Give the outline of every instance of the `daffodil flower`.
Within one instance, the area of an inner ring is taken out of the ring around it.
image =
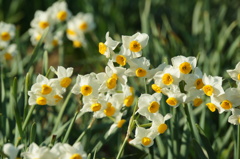
[[[227,70],[227,72],[232,79],[238,83],[240,83],[240,62],[236,65],[235,69],[231,70]]]
[[[153,132],[159,134],[163,134],[168,128],[168,126],[164,123],[172,117],[172,115],[168,113],[169,114],[166,114],[163,118],[163,115],[159,113],[157,113],[155,114],[154,115],[150,117],[150,119],[152,122],[152,126],[150,128]]]
[[[229,115],[228,122],[235,125],[240,125],[240,109],[236,108],[235,108],[233,109],[232,110],[232,114],[230,117]]]
[[[215,96],[217,96],[223,93],[224,93],[224,91],[222,87],[222,77],[216,76],[210,76],[212,75],[206,76],[208,75],[204,74],[202,80],[202,81],[204,85],[202,88],[202,89],[207,96],[217,95]]]
[[[133,57],[131,58],[136,58],[142,56],[142,49],[147,45],[149,37],[147,34],[143,33],[140,33],[138,32],[133,35],[131,36],[122,36],[122,39],[123,45],[126,49],[127,53],[127,55]]]
[[[136,113],[138,113],[142,115],[143,116],[145,116],[149,121],[153,115],[157,113],[159,113],[160,106],[160,102],[162,95],[163,94],[155,93],[153,95],[147,94],[141,94],[140,98],[139,96],[138,104],[138,108],[139,108]]]

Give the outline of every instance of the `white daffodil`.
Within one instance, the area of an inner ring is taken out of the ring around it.
[[[208,103],[206,103],[206,105],[211,112],[215,112],[217,109],[220,115],[222,113],[225,111],[220,105],[221,100],[217,97],[218,96],[213,95],[211,96],[210,97],[210,102]]]
[[[141,127],[137,127],[135,133],[135,138],[129,142],[129,144],[138,145],[142,145],[146,147],[148,147],[152,146],[154,142],[153,141],[157,135],[157,133],[152,133],[154,132],[150,129],[145,129]]]
[[[126,64],[130,62],[131,64],[131,56],[126,53],[128,51],[126,51],[127,49],[122,46],[120,48],[120,52],[119,50],[118,54],[113,53],[112,56],[112,61],[117,63],[121,66],[126,66]]]
[[[185,103],[192,103],[192,105],[196,107],[200,106],[203,102],[203,96],[204,94],[202,90],[199,90],[194,87],[190,87],[192,88],[187,91],[187,95],[186,98]]]
[[[7,155],[9,158],[7,159],[17,159],[18,156],[17,156],[19,152],[23,147],[23,145],[18,145],[20,146],[16,147],[12,144],[11,143],[7,143],[3,145],[3,153]],[[5,157],[4,159],[6,159]]]
[[[120,112],[121,108],[123,107],[124,99],[124,94],[122,93],[116,93],[114,94],[107,99],[107,105],[106,109],[103,110],[103,112],[106,116],[110,117],[117,116]]]
[[[178,85],[180,81],[180,75],[179,71],[175,68],[174,68],[170,65],[168,65],[164,67],[163,71],[160,71],[156,73],[153,77],[154,81],[154,85],[155,84],[160,87],[162,88],[163,87],[167,87],[171,85]]]
[[[162,95],[163,94],[155,93],[153,95],[147,94],[141,94],[140,98],[139,96],[138,104],[138,108],[137,113],[141,114],[141,115],[146,117],[149,121],[153,115],[159,112],[160,106],[160,102]]]
[[[32,85],[31,89],[28,93],[29,97],[29,105],[35,105],[33,104],[44,105],[56,105],[62,98],[61,93],[62,95],[63,91],[61,87],[59,87],[59,81],[55,79],[49,79],[42,75],[38,75],[36,81],[36,83]]]
[[[36,46],[39,41],[41,38],[43,34],[43,31],[39,29],[34,28],[30,28],[29,31],[30,38],[32,45]]]
[[[194,70],[193,74],[189,74],[185,75],[184,82],[185,80],[186,85],[184,86],[184,90],[187,91],[191,89],[192,87],[199,90],[202,89],[203,85],[204,86],[202,79],[203,75],[201,70],[200,70],[197,66]]]
[[[196,66],[197,61],[195,57],[191,57],[179,56],[175,56],[177,57],[173,57],[171,60],[173,67],[178,69],[180,71],[181,75],[189,74]]]
[[[98,46],[99,46],[99,53],[106,56],[106,58],[109,58],[112,53],[113,55],[113,50],[116,48],[119,43],[119,42],[114,40],[110,37],[109,36],[109,32],[107,32],[105,37],[106,39],[105,43],[101,42],[100,42]]]
[[[14,37],[15,35],[15,26],[13,24],[9,24],[4,22],[0,22],[0,29],[1,27],[0,32],[0,48],[5,48]]]
[[[83,13],[81,12],[77,14],[74,18],[74,19],[76,26],[77,27],[79,32],[81,32],[85,33],[91,31],[95,28],[95,24],[93,15],[90,13]]]
[[[34,19],[32,20],[30,24],[32,28],[39,30],[43,30],[42,31],[48,27],[52,28],[50,27],[52,26],[52,22],[51,20],[49,11],[43,11],[37,10],[39,11],[36,11],[34,15]]]
[[[94,73],[90,73],[92,74],[87,74],[83,76],[84,75],[78,75],[76,80],[76,84],[74,85],[72,89],[72,93],[77,94],[75,95],[82,94],[84,96],[88,96],[90,95],[97,96],[99,92],[98,93],[99,86],[100,88],[100,83],[98,83],[98,81],[96,77],[96,74]]]
[[[232,114],[230,117],[229,115],[228,122],[235,125],[240,125],[240,109],[236,108],[235,108],[233,109],[232,110]]]
[[[48,33],[45,39],[44,44],[44,49],[48,50],[52,50],[54,48],[63,44],[63,31],[57,31],[56,33],[48,32]]]
[[[126,121],[125,119],[122,119],[123,113],[118,113],[118,115],[116,117],[114,122],[109,129],[107,133],[108,135],[112,134],[114,130],[118,128],[122,128],[122,127]]]
[[[175,85],[171,85],[170,87],[169,85],[170,89],[166,88],[163,88],[162,90],[163,94],[167,95],[168,97],[166,101],[166,102],[168,105],[176,108],[177,107],[182,103],[184,103],[186,99],[186,95],[180,91],[179,87]]]
[[[147,80],[147,81],[149,84],[157,72],[163,71],[164,69],[167,65],[165,62],[161,64],[156,68],[151,69],[147,72],[149,73]]]
[[[223,109],[223,111],[227,111],[231,110],[235,107],[239,106],[240,104],[240,100],[239,102],[240,97],[240,93],[238,89],[236,88],[229,88],[225,91],[226,92],[218,96],[212,99],[211,97],[211,101],[213,100],[215,101],[211,103],[215,103],[216,106],[220,109],[221,109],[221,113]]]
[[[125,74],[126,69],[121,67],[115,67],[113,64],[112,60],[110,60],[109,59],[108,64],[105,68],[105,73],[101,73],[97,74],[97,77],[100,83],[101,81],[102,83],[99,89],[100,92],[105,92],[109,91],[114,90],[117,88],[118,83],[125,84],[126,84],[127,80],[127,78]]]
[[[122,39],[123,45],[127,50],[126,49],[128,56],[134,57],[132,58],[136,58],[142,56],[142,49],[147,45],[149,37],[147,34],[143,33],[140,33],[138,32],[133,35],[131,36],[122,36]]]
[[[58,148],[61,152],[61,155],[57,158],[60,159],[87,159],[87,155],[81,143],[79,142],[77,143],[76,143],[72,146],[68,144],[64,143],[58,146]]]
[[[60,66],[58,66],[57,71],[52,67],[50,67],[51,71],[55,73],[57,76],[60,83],[59,83],[61,87],[66,88],[70,85],[72,80],[71,80],[70,76],[71,77],[73,73],[73,69],[74,68],[70,67],[66,69],[64,67]]]
[[[134,76],[148,78],[150,74],[149,73],[149,68],[150,64],[149,60],[148,60],[144,57],[140,57],[142,58],[132,59],[133,60],[129,63],[130,67],[131,68],[128,68],[125,72],[126,75],[129,76]]]
[[[106,108],[107,106],[107,99],[106,95],[102,94],[99,94],[97,97],[93,96],[83,96],[83,106],[81,110],[81,112],[93,112],[93,117],[98,118],[102,118],[106,116],[103,112]]]
[[[232,79],[239,83],[240,81],[240,62],[236,65],[235,69],[231,70],[227,70],[227,72]]]
[[[5,59],[7,61],[12,60],[14,57],[15,56],[18,54],[17,45],[15,44],[10,44],[12,45],[8,45],[7,47],[0,51],[1,58],[2,56],[4,57],[0,59]]]
[[[59,1],[55,2],[52,6],[48,8],[51,18],[53,21],[60,22],[67,21],[71,16],[72,15],[69,9],[68,8],[67,3],[64,1]]]
[[[27,150],[28,151],[26,151],[20,154],[26,159],[57,159],[58,157],[58,156],[51,152],[49,148],[44,146],[43,147],[39,147],[37,144],[33,143],[31,143]]]
[[[166,114],[163,118],[163,115],[159,113],[154,114],[153,117],[152,115],[150,119],[152,122],[152,126],[150,128],[153,132],[158,134],[162,134],[166,131],[168,127],[168,126],[164,123],[168,120],[173,116],[170,114]]]
[[[134,88],[133,87],[129,87],[126,83],[125,85],[122,85],[122,89],[124,97],[124,105],[127,107],[129,107],[133,104],[134,100]]]
[[[222,77],[216,76],[210,76],[212,75],[207,76],[205,73],[202,78],[202,81],[204,85],[202,88],[202,89],[207,96],[217,95],[215,96],[217,96],[223,93],[224,93],[224,91],[222,87]]]

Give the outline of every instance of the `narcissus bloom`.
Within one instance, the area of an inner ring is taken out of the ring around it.
[[[24,145],[20,145],[17,147],[16,148],[13,144],[9,143],[7,143],[3,145],[3,153],[7,155],[9,158],[10,159],[17,159],[18,156],[17,156],[20,150],[21,149],[22,149]]]
[[[138,104],[138,108],[137,113],[141,114],[141,115],[146,117],[149,121],[153,115],[159,113],[160,106],[160,102],[162,95],[163,94],[155,93],[153,95],[147,94],[141,94],[140,98],[139,96]]]
[[[50,67],[51,71],[55,73],[57,76],[60,83],[59,83],[61,87],[66,88],[70,85],[72,80],[71,80],[70,76],[71,77],[73,72],[73,68],[71,67],[70,67],[66,69],[64,67],[60,66],[58,66],[57,71],[52,67]]]
[[[149,37],[147,34],[144,33],[140,33],[138,32],[133,35],[131,36],[122,36],[123,47],[124,46],[127,50],[125,51],[129,52],[127,54],[132,57],[135,58],[142,56],[142,49],[147,45]]]
[[[9,61],[13,59],[15,55],[16,56],[18,54],[17,45],[15,44],[10,44],[12,45],[8,45],[7,47],[0,51],[1,60],[0,61],[3,59],[6,59],[4,60]]]
[[[194,88],[200,90],[204,85],[204,84],[202,80],[203,75],[201,70],[197,67],[193,70],[195,71],[191,74],[188,74],[183,77],[185,77],[184,80],[186,84],[184,87],[184,90],[187,91],[191,89],[192,88]]]
[[[239,83],[240,81],[240,62],[236,65],[235,69],[231,70],[227,70],[227,72],[232,79]]]
[[[171,85],[170,87],[169,85],[169,89],[167,88],[163,88],[162,90],[163,94],[167,95],[168,97],[166,101],[166,102],[168,105],[176,108],[177,107],[182,103],[185,102],[186,98],[186,95],[180,91],[179,87],[175,85]]]
[[[163,118],[163,115],[159,113],[154,114],[153,116],[151,116],[150,120],[152,121],[152,125],[150,129],[155,133],[159,134],[163,134],[168,128],[168,126],[164,123],[168,120],[173,116],[170,114],[166,114]]]
[[[68,8],[67,3],[64,1],[58,1],[56,2],[50,7],[48,9],[52,20],[58,22],[62,22],[68,20],[71,16],[72,15],[69,9]]]
[[[228,122],[235,125],[240,125],[240,109],[236,108],[235,108],[233,109],[232,110],[232,114],[230,117],[229,115]]]
[[[98,91],[100,84],[97,79],[95,73],[90,73],[92,74],[87,74],[83,76],[84,75],[78,75],[76,80],[76,84],[74,85],[72,89],[72,93],[77,94],[75,95],[82,94],[84,96],[91,96],[89,95],[97,96],[99,92]]]
[[[224,93],[224,91],[222,87],[222,77],[216,76],[210,76],[212,75],[206,76],[208,75],[204,74],[202,80],[202,81],[204,85],[202,88],[203,92],[208,96],[216,95],[217,96],[223,93]]]
[[[106,39],[105,43],[100,42],[99,45],[99,53],[106,56],[106,58],[109,58],[112,53],[113,55],[113,50],[116,48],[119,43],[119,42],[114,40],[110,37],[109,36],[109,32],[107,32],[105,37]]]
[[[149,60],[148,60],[144,57],[143,57],[136,59],[132,59],[131,63],[129,63],[130,67],[130,68],[125,71],[125,74],[128,76],[134,76],[147,78],[149,76],[149,72],[148,74],[150,64]]]
[[[14,37],[15,35],[15,26],[13,24],[9,24],[4,22],[0,22],[0,29],[1,27],[0,32],[0,48],[5,48]]]
[[[129,87],[126,83],[125,85],[122,85],[122,89],[124,97],[124,105],[127,107],[129,107],[133,104],[134,100],[134,88],[133,87]]]
[[[45,29],[48,27],[52,29],[52,24],[53,22],[51,20],[49,11],[43,11],[37,10],[39,11],[36,11],[34,15],[34,19],[30,22],[32,23],[30,24],[32,28],[43,31]]]
[[[42,148],[40,145],[40,148],[37,144],[33,143],[28,147],[27,151],[26,151],[21,154],[24,158],[29,159],[57,159],[58,156],[55,154],[51,152],[49,148],[44,146]]]
[[[179,68],[177,69],[179,70],[181,74],[188,74],[196,67],[196,63],[197,61],[195,57],[187,57],[181,56],[178,56],[174,57],[171,59],[173,67],[175,68]]]
[[[158,135],[156,133],[152,133],[154,132],[150,129],[145,129],[141,127],[137,127],[135,133],[135,138],[129,142],[130,144],[137,145],[142,145],[146,147],[148,147],[152,146],[154,142],[153,143],[154,138]]]

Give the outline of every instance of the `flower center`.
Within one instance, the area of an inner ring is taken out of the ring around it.
[[[79,48],[83,45],[82,44],[80,41],[76,40],[73,41],[73,45],[75,48]]]
[[[60,85],[65,88],[66,88],[70,85],[72,80],[70,79],[72,78],[66,77],[62,79],[61,78]]]
[[[43,84],[42,87],[41,93],[44,95],[46,95],[50,93],[51,93],[52,89],[53,88],[45,84]]]
[[[70,158],[71,159],[82,159],[81,155],[77,154],[73,154]]]
[[[191,64],[187,62],[182,62],[184,63],[180,64],[179,69],[181,73],[185,74],[189,74],[191,72],[192,68]]]
[[[168,126],[164,123],[165,124],[160,124],[158,128],[158,132],[161,134],[162,134],[167,130]]]
[[[126,65],[126,57],[122,55],[118,55],[117,57],[116,55],[116,61],[119,65],[124,66]]]
[[[222,107],[222,108],[227,110],[232,108],[232,104],[229,100],[225,100],[223,101],[222,102],[220,106]]]
[[[143,137],[142,140],[142,145],[146,146],[150,145],[152,141],[151,140],[149,137]]]
[[[55,102],[58,103],[62,98],[62,97],[58,95],[54,95]]]
[[[5,53],[4,56],[5,60],[10,60],[14,57],[9,53]]]
[[[58,40],[52,40],[52,45],[54,46],[58,46]]]
[[[240,79],[240,75],[239,73],[237,77],[238,79],[239,81]]]
[[[200,98],[195,98],[193,102],[193,105],[196,107],[202,104],[203,100]]]
[[[83,85],[81,88],[81,93],[85,96],[91,95],[93,90],[91,86],[87,85]]]
[[[169,85],[173,83],[174,80],[171,74],[167,73],[162,76],[162,81],[165,85]]]
[[[206,106],[207,104],[208,108],[211,112],[215,112],[216,108],[216,107],[217,106],[212,103],[207,103]]]
[[[116,87],[117,82],[117,78],[113,76],[111,77],[107,80],[107,85],[108,89],[112,89]]]
[[[204,83],[203,83],[201,78],[200,78],[195,81],[195,85],[196,89],[201,89],[204,85]]]
[[[59,11],[57,14],[57,18],[62,21],[64,21],[67,17],[67,12],[65,11]]]
[[[115,112],[115,107],[113,107],[111,103],[108,102],[107,105],[107,107],[104,111],[105,115],[108,116],[112,116]]]
[[[37,104],[40,105],[46,105],[47,103],[47,99],[44,97],[38,97],[36,101]]]
[[[75,35],[76,34],[73,30],[69,29],[67,29],[67,34],[70,35]]]
[[[136,69],[135,73],[137,77],[142,77],[146,76],[147,72],[146,70],[142,68],[137,68],[139,69]]]
[[[178,103],[177,99],[173,97],[169,97],[166,101],[168,105],[172,106],[176,106]]]
[[[151,113],[156,113],[159,109],[160,106],[159,103],[158,103],[155,101],[153,101],[153,103],[152,101],[148,107],[148,111]]]
[[[39,41],[41,38],[42,36],[43,35],[39,34],[35,37],[36,41]]]
[[[100,42],[99,45],[99,52],[100,54],[104,54],[106,52],[107,48],[107,47],[104,43]]]
[[[42,29],[44,29],[49,26],[49,23],[45,21],[41,21],[40,23],[39,21],[39,27]]]
[[[132,104],[134,100],[134,96],[132,95],[129,96],[124,99],[124,105],[128,107],[130,107]]]
[[[123,119],[121,120],[117,123],[117,127],[120,128],[121,128],[126,121],[127,120]]]
[[[1,34],[1,38],[3,41],[7,41],[10,40],[11,37],[9,33],[7,32],[2,32]]]
[[[203,87],[202,88],[204,92],[207,96],[211,96],[214,90],[212,86],[210,85],[206,85]]]
[[[140,43],[136,41],[132,41],[131,43],[130,41],[129,48],[132,52],[137,52],[141,51],[142,47],[141,49],[141,44]]]
[[[240,125],[240,117],[238,117],[238,122]]]
[[[161,93],[161,88],[155,84],[152,84],[151,87],[156,93]]]
[[[79,25],[79,29],[84,31],[85,30],[87,29],[88,25],[86,22],[84,22]]]
[[[101,108],[101,104],[99,103],[95,103],[91,105],[91,110],[94,112],[99,111]]]

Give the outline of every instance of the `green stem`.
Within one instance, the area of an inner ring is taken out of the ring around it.
[[[64,62],[64,45],[60,45],[59,48],[59,66],[63,66]]]
[[[89,124],[87,128],[88,129],[86,129],[83,131],[75,142],[75,143],[80,142],[80,141],[86,133],[92,126],[95,120],[95,118],[92,118],[92,119]]]
[[[31,106],[31,107],[27,115],[26,120],[25,118],[22,128],[23,132],[24,131],[29,121],[33,111],[36,105],[35,105]]]
[[[128,141],[130,135],[132,131],[134,122],[135,113],[137,109],[137,102],[136,102],[133,113],[130,119],[128,127],[127,133],[125,137],[124,141],[121,146],[116,158],[116,159],[120,159],[121,156],[127,141]]]
[[[66,99],[63,104],[57,118],[56,123],[54,127],[52,132],[54,133],[58,127],[62,118],[64,112],[70,98],[72,93],[70,91],[68,95],[66,98]]]
[[[62,142],[63,143],[65,143],[67,140],[69,136],[75,121],[77,116],[79,112],[80,111],[77,111],[74,116],[70,124],[66,133]]]

